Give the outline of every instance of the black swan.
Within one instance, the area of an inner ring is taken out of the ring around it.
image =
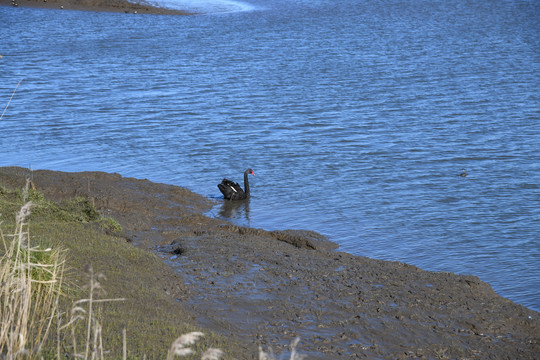
[[[219,189],[224,196],[225,199],[232,200],[240,200],[247,199],[250,195],[250,191],[248,179],[248,174],[255,175],[252,169],[247,169],[244,173],[244,186],[245,190],[242,189],[239,184],[234,182],[227,179],[223,179],[221,183],[217,185]]]

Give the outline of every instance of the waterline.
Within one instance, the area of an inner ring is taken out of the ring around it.
[[[160,7],[200,13],[225,13],[234,12],[251,11],[256,9],[256,6],[242,1],[226,0],[201,0],[203,1],[195,0],[155,0],[151,2]]]

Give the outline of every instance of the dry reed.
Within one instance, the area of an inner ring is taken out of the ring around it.
[[[62,277],[64,266],[64,252],[49,248],[43,249],[30,243],[30,236],[27,222],[33,203],[26,201],[16,216],[15,231],[11,234],[4,234],[0,229],[0,235],[3,246],[3,252],[0,263],[0,354],[7,359],[34,358],[39,354],[47,338],[56,315],[58,301],[62,284]],[[27,183],[26,194],[30,183]]]

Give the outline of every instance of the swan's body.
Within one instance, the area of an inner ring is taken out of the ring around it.
[[[232,200],[241,200],[249,198],[250,194],[250,190],[249,186],[248,175],[249,174],[255,175],[252,169],[247,169],[244,173],[244,191],[239,184],[227,179],[223,179],[221,183],[217,185],[219,189],[224,196],[225,199]]]

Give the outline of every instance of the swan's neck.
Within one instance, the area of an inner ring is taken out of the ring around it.
[[[250,191],[248,178],[248,174],[246,171],[244,174],[244,191],[247,197],[248,196],[250,195]]]

